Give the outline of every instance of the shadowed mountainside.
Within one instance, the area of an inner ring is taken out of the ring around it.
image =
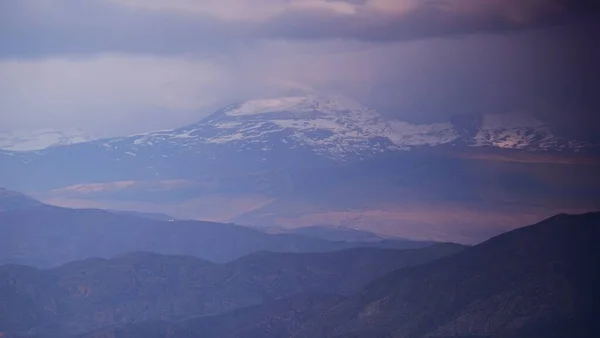
[[[600,212],[574,216],[559,215],[534,225],[504,234],[454,255],[425,264],[398,270],[372,283],[355,295],[342,299],[305,295],[213,317],[194,318],[175,323],[159,322],[104,329],[83,336],[87,338],[115,337],[120,338],[156,337],[311,337],[437,337],[502,338],[557,337],[595,337],[599,327],[595,317],[600,309],[600,294],[597,288],[600,281],[600,249],[597,244],[600,239]]]
[[[462,250],[462,246],[451,244],[438,244],[426,248],[410,250],[388,250],[365,248],[318,254],[300,254],[259,252],[226,264],[217,264],[187,256],[169,256],[140,252],[127,253],[108,260],[95,258],[71,263],[49,270],[39,270],[25,266],[9,265],[0,267],[0,296],[3,316],[0,320],[0,332],[57,336],[91,330],[118,323],[132,323],[147,320],[171,320],[200,315],[217,314],[304,293],[349,295],[359,290],[371,281],[397,269],[427,262]]]

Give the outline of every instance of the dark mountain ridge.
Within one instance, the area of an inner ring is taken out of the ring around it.
[[[118,323],[130,323],[149,320],[171,320],[201,315],[217,314],[303,293],[350,295],[357,291],[369,282],[396,269],[433,260],[463,250],[460,245],[443,244],[415,250],[388,250],[365,248],[318,254],[290,254],[262,252],[253,254],[225,264],[214,264],[191,256],[168,256],[142,252],[132,252],[109,259],[94,258],[70,263],[50,270],[40,270],[24,266],[12,265],[0,266],[0,298],[3,307],[10,315],[0,319],[0,332],[24,335],[28,334],[57,336],[86,331]]]
[[[558,215],[537,224],[509,232],[456,254],[427,263],[398,270],[370,284],[354,295],[339,300],[307,296],[275,302],[210,318],[196,318],[178,322],[155,323],[152,334],[144,335],[146,324],[109,328],[84,335],[89,338],[109,337],[124,338],[155,337],[292,337],[296,338],[345,337],[402,337],[524,338],[595,337],[600,327],[596,319],[600,306],[600,249],[597,244],[600,237],[600,212],[578,215]]]
[[[565,336],[579,332],[590,332],[590,316],[598,305],[596,285],[600,263],[600,252],[596,244],[600,236],[600,212],[575,216],[559,215],[540,223],[501,235],[455,256],[415,268],[398,271],[372,284],[355,297],[338,305],[312,328],[329,336],[383,334],[396,337],[445,336],[488,336],[505,335],[527,336],[528,330],[538,331],[546,325],[557,328],[552,336]],[[544,336],[552,332],[546,328]]]

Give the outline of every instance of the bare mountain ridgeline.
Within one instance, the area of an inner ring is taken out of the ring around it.
[[[121,326],[92,332],[81,337],[207,337],[427,337],[509,337],[513,338],[538,337],[595,337],[599,326],[595,318],[600,306],[597,284],[599,280],[600,253],[596,243],[600,235],[600,213],[575,216],[559,215],[538,224],[507,233],[451,256],[428,263],[399,270],[377,280],[350,297],[341,298],[302,294],[255,307],[216,316],[194,318],[173,322],[156,322]]]
[[[330,295],[352,295],[371,281],[399,268],[424,263],[462,250],[461,245],[437,244],[420,249],[402,250],[388,250],[372,248],[360,248],[320,254],[312,253],[301,254],[258,252],[225,264],[216,264],[189,256],[169,256],[140,252],[127,253],[107,260],[94,258],[70,263],[53,269],[41,270],[19,265],[7,265],[0,267],[0,295],[6,315],[0,322],[0,331],[9,334],[43,336],[62,336],[89,331],[109,326],[153,320],[178,320],[192,316],[219,314],[300,294]]]
[[[342,232],[339,238],[328,238],[327,234],[310,236],[288,232],[269,234],[260,230],[237,225],[198,221],[164,220],[155,215],[115,212],[93,209],[69,209],[46,205],[18,193],[6,192],[10,199],[0,199],[0,207],[6,210],[0,213],[0,223],[3,235],[0,239],[0,263],[11,263],[31,265],[41,267],[52,267],[72,261],[95,257],[110,257],[132,251],[147,251],[165,254],[192,255],[216,262],[226,262],[257,251],[292,252],[326,252],[359,247],[398,249],[423,248],[433,244],[428,241],[412,241],[398,238],[394,239],[382,238],[372,235],[370,239],[357,241]]]
[[[0,331],[7,337],[150,337],[474,337],[593,337],[598,327],[593,315],[599,310],[597,285],[599,281],[600,253],[596,244],[600,237],[600,213],[573,215],[561,214],[534,225],[512,231],[470,248],[447,244],[436,244],[419,249],[391,250],[360,248],[328,253],[255,253],[225,264],[216,264],[189,256],[169,256],[140,252],[127,253],[108,259],[86,259],[44,271],[15,264],[0,267],[0,288],[3,310],[12,309],[0,322]]]

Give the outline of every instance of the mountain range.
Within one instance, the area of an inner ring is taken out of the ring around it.
[[[223,313],[300,293],[331,294],[349,295],[359,290],[371,281],[399,268],[422,263],[460,251],[461,247],[454,245],[441,245],[413,250],[354,249],[325,254],[282,254],[263,252],[252,254],[226,264],[215,264],[189,256],[166,256],[144,252],[131,252],[108,259],[91,259],[74,262],[49,270],[38,270],[22,266],[8,265],[0,268],[4,290],[3,296],[11,296],[10,285],[14,291],[25,290],[24,294],[19,293],[3,305],[12,307],[11,316],[4,318],[4,323],[0,327],[3,331],[25,331],[33,329],[39,333],[50,332],[58,325],[62,334],[82,332],[114,324],[156,319],[176,319],[194,315]],[[37,313],[37,318],[31,316],[29,322],[22,320],[28,317],[28,313]],[[27,289],[34,290],[35,294],[28,293]],[[31,299],[38,304],[30,304]]]
[[[0,318],[0,331],[6,337],[81,337],[98,338],[199,337],[240,338],[263,337],[477,337],[551,337],[594,337],[599,327],[594,315],[599,311],[600,253],[596,242],[600,239],[600,212],[578,215],[557,215],[537,224],[503,234],[470,248],[444,244],[409,250],[354,249],[330,253],[256,253],[225,264],[215,264],[188,256],[166,256],[141,252],[128,253],[109,259],[87,259],[47,270],[15,265],[0,266],[0,306],[7,315]]]
[[[432,242],[411,241],[399,238],[390,239],[378,238],[372,234],[368,240],[359,240],[339,232],[335,239],[324,236],[308,236],[292,233],[280,233],[272,234],[240,225],[197,221],[164,220],[155,215],[115,212],[93,209],[71,209],[49,206],[20,194],[6,191],[0,197],[0,264],[23,264],[46,268],[53,267],[72,261],[96,257],[106,258],[133,251],[146,251],[164,254],[191,255],[215,262],[227,262],[257,251],[288,252],[328,252],[345,249],[364,247],[396,249],[420,248],[430,246]]]
[[[35,151],[0,151],[0,186],[25,192],[49,204],[72,208],[96,208],[127,212],[166,214],[178,219],[191,219],[275,228],[293,228],[320,225],[366,230],[380,235],[410,238],[415,240],[477,243],[501,232],[560,213],[577,213],[598,210],[600,197],[598,144],[564,137],[554,127],[525,114],[495,114],[476,116],[454,116],[450,121],[430,124],[414,124],[389,118],[346,98],[313,94],[246,101],[226,107],[196,123],[175,129],[52,147]]]
[[[406,150],[422,146],[436,146],[446,144],[462,144],[472,146],[486,146],[513,149],[556,151],[566,150],[579,151],[598,146],[588,142],[574,140],[558,135],[555,128],[531,115],[517,113],[452,116],[449,121],[425,124],[414,124],[383,116],[375,111],[365,107],[350,98],[318,94],[251,100],[231,105],[221,109],[197,123],[179,128],[99,141],[108,148],[121,149],[120,155],[127,154],[130,149],[135,155],[139,149],[157,143],[170,144],[176,147],[205,144],[222,144],[233,143],[252,148],[252,144],[260,143],[272,149],[269,140],[277,139],[289,149],[306,147],[316,154],[338,160],[354,156],[365,156],[381,150],[367,147],[381,141],[382,150]],[[92,137],[79,129],[75,131],[43,130],[26,133],[1,134],[0,149],[17,151],[38,150],[55,146],[61,146],[94,141]]]
[[[456,116],[449,122],[417,125],[385,117],[347,98],[310,95],[247,101],[224,108],[197,123],[175,129],[52,147],[34,152],[3,151],[0,155],[0,164],[6,169],[0,177],[0,185],[22,190],[24,183],[14,179],[28,177],[29,187],[41,185],[41,178],[57,187],[81,183],[132,180],[198,178],[208,175],[240,173],[241,168],[247,173],[286,168],[314,166],[339,162],[351,162],[409,150],[456,147],[509,149],[552,153],[559,152],[594,153],[598,148],[597,144],[564,138],[554,134],[550,126],[532,117],[520,114],[495,114],[479,116]]]
[[[81,337],[112,337],[127,338],[150,337],[331,337],[505,337],[517,338],[534,337],[594,337],[600,327],[595,319],[600,303],[597,285],[599,281],[600,253],[596,243],[600,235],[600,213],[575,216],[558,215],[538,224],[501,235],[472,248],[431,262],[398,270],[375,281],[351,296],[340,298],[304,294],[242,310],[217,316],[192,318],[174,322],[158,321],[108,328],[87,334]]]

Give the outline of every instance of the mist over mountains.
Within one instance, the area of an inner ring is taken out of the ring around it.
[[[416,242],[403,239],[385,238],[364,231],[318,226],[290,230],[263,229],[267,232],[238,225],[176,220],[143,213],[57,208],[10,190],[0,190],[0,282],[0,331],[4,337],[18,338],[87,337],[316,337],[562,337],[566,336],[591,337],[597,328],[593,316],[599,309],[597,289],[600,257],[596,243],[600,237],[600,214],[557,215],[539,223],[505,233],[472,247],[449,243]]]
[[[547,123],[523,114],[456,115],[449,122],[418,125],[391,119],[344,97],[312,94],[241,102],[221,109],[197,123],[175,129],[47,148],[42,150],[21,152],[0,151],[0,185],[27,192],[48,203],[64,207],[93,208],[167,214],[175,218],[226,222],[265,227],[295,228],[301,226],[328,225],[362,229],[385,235],[424,240],[475,243],[524,223],[535,222],[559,212],[583,212],[598,209],[599,194],[597,143],[562,137]],[[437,227],[449,208],[456,214],[444,230]],[[489,228],[478,229],[490,219],[498,219]],[[421,212],[434,206],[432,214]]]
[[[107,258],[133,251],[144,251],[164,254],[191,255],[215,262],[227,262],[258,251],[287,252],[328,252],[345,249],[364,247],[395,249],[421,248],[433,244],[429,242],[411,241],[399,238],[383,239],[372,234],[368,240],[354,240],[342,232],[338,238],[329,238],[323,230],[323,236],[305,236],[300,233],[279,233],[271,234],[239,225],[197,221],[164,220],[152,215],[126,213],[89,209],[68,209],[46,205],[18,193],[7,191],[0,196],[0,223],[3,235],[0,241],[0,264],[23,264],[46,268],[53,267],[73,261],[97,257]]]

